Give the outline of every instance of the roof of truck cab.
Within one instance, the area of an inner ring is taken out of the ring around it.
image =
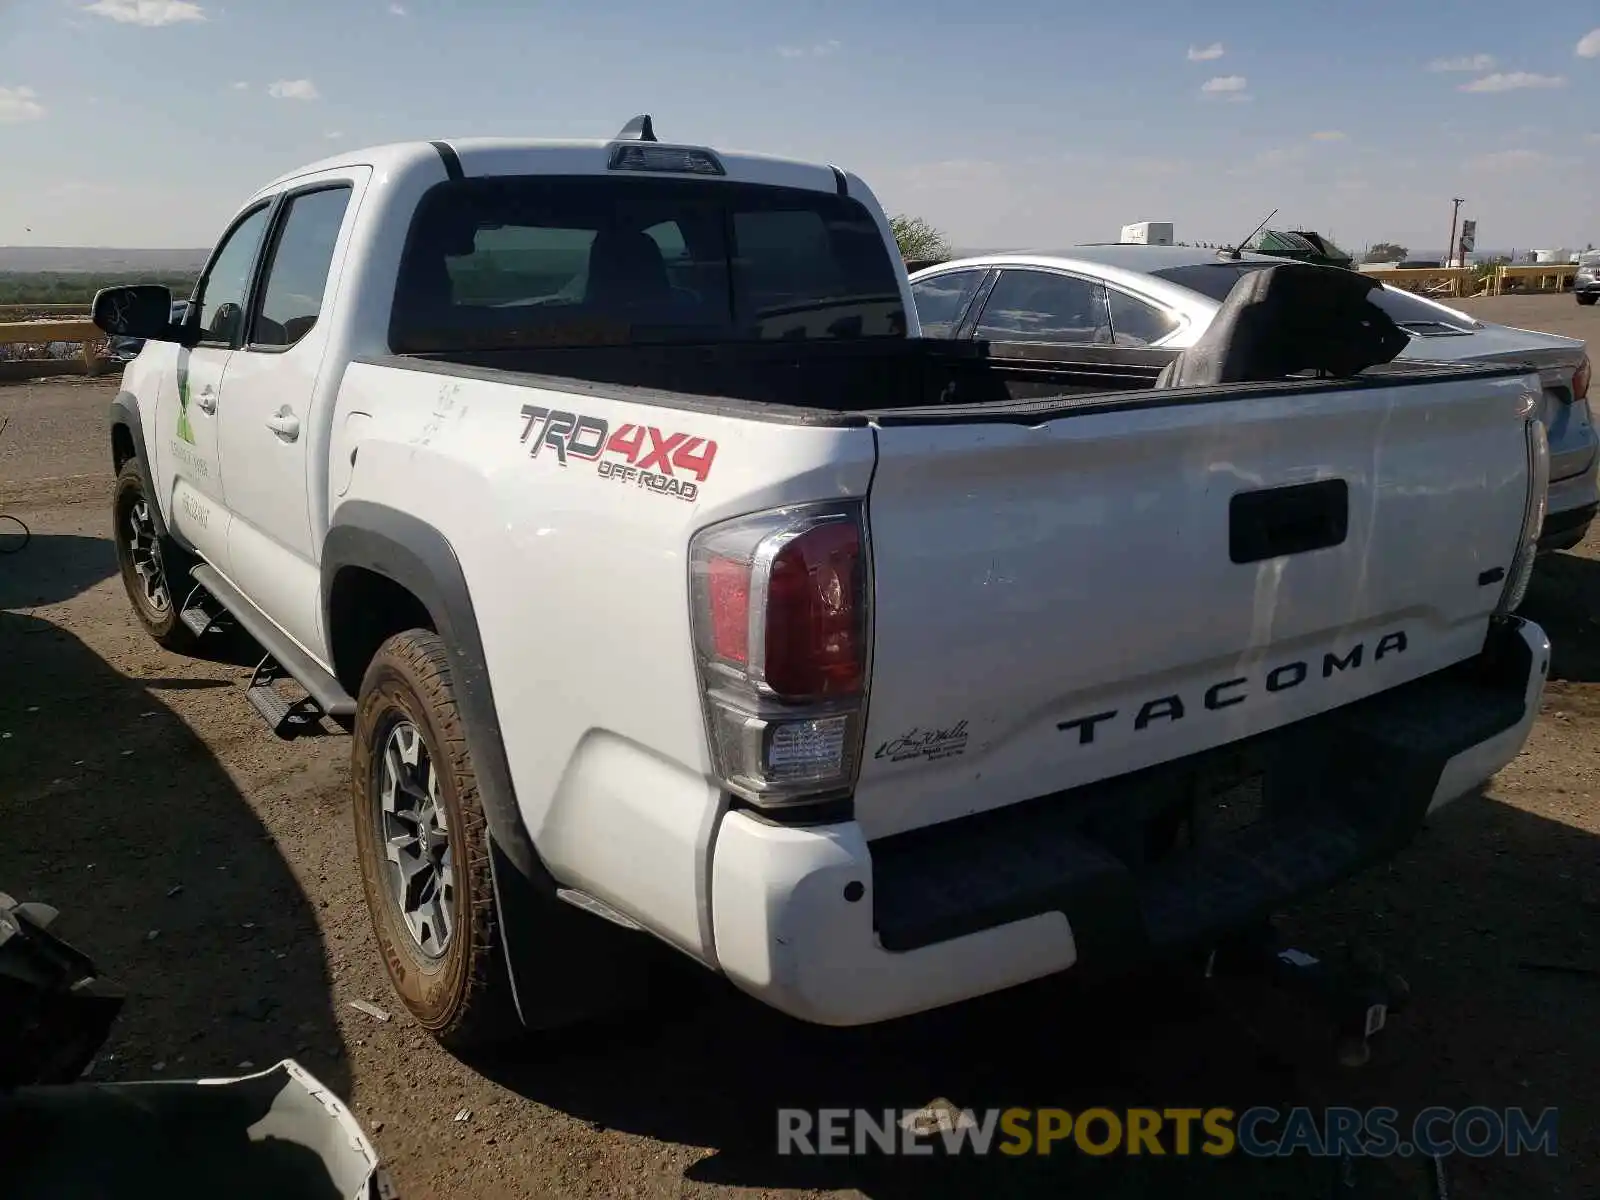
[[[523,155],[559,155],[566,160],[562,169],[599,172],[605,169],[604,153],[616,142],[603,139],[475,138],[401,141],[352,150],[295,168],[262,187],[257,195],[270,192],[306,176],[342,168],[365,166],[383,174],[413,167],[422,161],[441,162],[440,145],[455,152],[466,176],[516,173],[503,169]],[[710,150],[738,178],[832,191],[836,185],[833,166],[769,155],[682,143],[664,141],[651,144],[675,148]]]

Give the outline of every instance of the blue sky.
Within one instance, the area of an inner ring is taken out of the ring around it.
[[[1600,6],[1575,0],[1522,3],[1349,0],[1329,6],[1233,0],[1198,6],[1158,0],[1137,4],[946,0],[868,4],[807,0],[757,6],[716,0],[521,3],[457,0],[0,0],[0,244],[206,246],[247,193],[284,169],[337,151],[388,140],[478,135],[609,136],[636,112],[651,111],[661,137],[833,162],[861,173],[889,209],[926,215],[963,248],[1115,239],[1124,221],[1173,220],[1180,238],[1217,241],[1243,236],[1274,206],[1278,225],[1309,224],[1353,248],[1381,239],[1437,249],[1447,240],[1451,196],[1462,196],[1486,247],[1577,246],[1600,240]]]

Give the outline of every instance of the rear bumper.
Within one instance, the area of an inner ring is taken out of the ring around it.
[[[1538,541],[1538,553],[1543,554],[1571,548],[1583,540],[1600,507],[1597,495],[1595,472],[1591,469],[1578,476],[1550,484],[1547,511]]]
[[[1583,541],[1599,507],[1592,502],[1581,507],[1547,515],[1542,528],[1538,543],[1538,553],[1543,554],[1572,548]]]
[[[742,811],[727,814],[717,833],[712,860],[712,915],[718,964],[743,990],[797,1018],[833,1026],[866,1024],[948,1004],[1066,969],[1109,974],[1204,945],[1392,854],[1412,838],[1428,813],[1479,786],[1519,753],[1537,713],[1549,659],[1549,643],[1539,626],[1514,618],[1495,624],[1479,658],[1346,708],[1189,760],[868,844],[854,821],[805,829],[773,825]],[[1141,862],[1151,831],[1193,802],[1197,779],[1220,767],[1257,774],[1263,814],[1256,823],[1182,853]]]

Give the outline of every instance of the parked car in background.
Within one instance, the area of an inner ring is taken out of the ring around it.
[[[1109,244],[1051,252],[995,253],[946,262],[912,275],[913,293],[925,336],[1035,345],[1142,347],[1175,355],[1202,336],[1224,299],[1243,275],[1282,261],[1279,257],[1196,248]],[[1412,339],[1401,359],[1461,362],[1527,362],[1538,367],[1543,387],[1541,415],[1550,443],[1550,487],[1540,552],[1568,549],[1583,539],[1600,503],[1600,447],[1587,401],[1591,367],[1584,341],[1481,321],[1433,300],[1385,285],[1374,300]]]
[[[1588,251],[1581,255],[1578,261],[1573,284],[1573,291],[1578,304],[1587,306],[1595,304],[1600,297],[1600,251]]]

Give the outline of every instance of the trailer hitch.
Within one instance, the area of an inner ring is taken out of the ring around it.
[[[1410,986],[1403,977],[1386,969],[1380,956],[1365,947],[1350,947],[1328,957],[1283,943],[1275,930],[1268,928],[1214,947],[1205,961],[1205,977],[1218,987],[1264,987],[1300,1002],[1296,1007],[1321,1021],[1337,1061],[1345,1067],[1358,1068],[1370,1061],[1372,1040],[1387,1030],[1391,1017],[1404,1011],[1410,999]]]

